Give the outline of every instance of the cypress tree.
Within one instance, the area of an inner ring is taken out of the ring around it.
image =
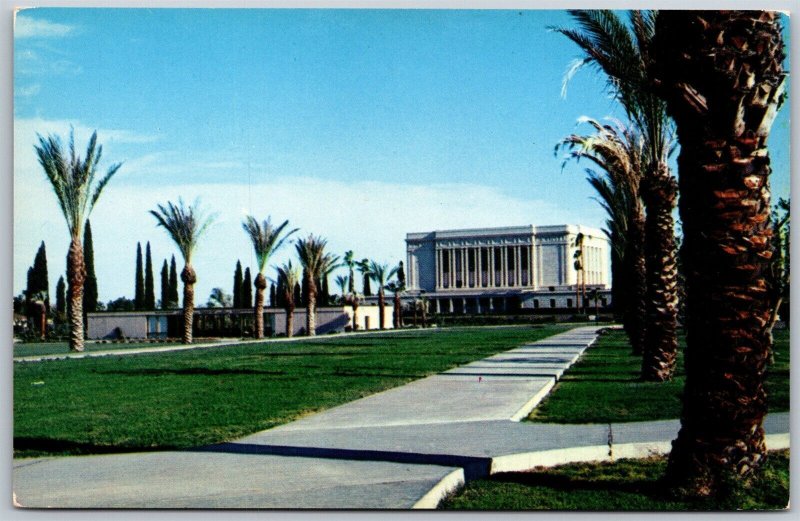
[[[277,296],[276,292],[276,288],[274,283],[272,283],[271,285],[270,283],[269,302],[269,307],[273,308],[276,307],[276,296]]]
[[[323,273],[321,286],[322,290],[322,296],[321,305],[326,306],[329,304],[330,298],[328,279],[328,275]]]
[[[275,307],[285,308],[286,302],[286,292],[285,283],[282,277],[279,277],[277,283],[276,290],[276,294]]]
[[[161,309],[169,309],[170,288],[169,283],[169,270],[166,258],[161,269],[161,294]]]
[[[66,313],[66,284],[62,275],[58,280],[56,287],[56,309],[57,313],[61,315]]]
[[[172,255],[170,266],[169,279],[169,299],[170,307],[177,307],[179,303],[178,284],[178,279],[175,256]]]
[[[304,268],[302,276],[301,289],[300,298],[295,298],[295,302],[297,307],[304,306],[307,301],[308,295],[308,286],[306,274],[306,270]]]
[[[294,298],[295,306],[297,307],[301,307],[305,306],[305,305],[302,300],[302,291],[300,283],[296,283],[294,290]]]
[[[140,243],[137,242],[136,262],[135,283],[135,292],[134,305],[136,310],[140,310],[144,309],[144,279],[142,257],[142,253]]]
[[[84,235],[84,240],[83,244],[84,250],[84,259],[86,274],[84,285],[83,303],[84,323],[86,323],[86,313],[97,311],[98,297],[98,288],[94,265],[93,242],[93,237],[90,223],[87,219]]]
[[[251,308],[253,305],[253,285],[252,281],[249,267],[245,269],[245,273],[241,288],[241,304],[243,308]]]
[[[27,270],[27,281],[25,293],[26,300],[28,301],[32,300],[33,297],[36,292],[35,289],[36,285],[35,278],[35,272],[32,266]]]
[[[242,289],[243,279],[241,263],[237,260],[234,276],[233,291],[233,306],[236,310],[246,306],[243,306]]]
[[[406,288],[406,278],[403,261],[399,261],[398,270],[396,275],[398,284],[401,288]]]
[[[146,245],[145,268],[144,293],[144,308],[147,310],[154,310],[155,308],[154,277],[152,263],[151,250],[149,240]]]
[[[29,287],[29,298],[31,298],[37,293],[43,293],[46,309],[49,309],[49,285],[45,243],[43,240],[34,259],[31,277],[32,287]]]

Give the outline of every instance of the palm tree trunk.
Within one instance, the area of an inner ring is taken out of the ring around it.
[[[256,292],[254,311],[255,327],[255,338],[260,339],[264,338],[264,318],[263,314],[264,300],[264,291],[267,286],[267,282],[265,276],[259,272],[255,279],[254,284]]]
[[[611,305],[613,309],[613,316],[615,321],[624,322],[628,290],[628,277],[623,264],[623,257],[615,245],[617,240],[616,233],[610,242],[612,242],[611,257],[611,277],[612,281],[611,290]]]
[[[183,309],[184,325],[183,344],[191,344],[193,339],[193,324],[194,302],[194,285],[197,280],[196,274],[191,265],[186,264],[181,274],[181,279],[184,284],[183,293]]]
[[[401,324],[401,301],[400,296],[398,291],[394,295],[393,323],[393,327],[396,329],[400,328]]]
[[[760,11],[659,11],[656,30],[656,77],[671,114],[675,119],[681,148],[679,158],[680,208],[685,244],[682,250],[687,289],[687,319],[686,379],[680,430],[668,462],[667,475],[672,485],[700,496],[718,493],[731,475],[745,481],[767,459],[763,421],[768,409],[763,379],[771,346],[767,329],[770,313],[766,276],[772,251],[770,220],[769,157],[766,142],[783,90],[783,41],[777,13]]]
[[[646,381],[664,382],[671,379],[676,365],[678,344],[676,331],[677,325],[677,272],[676,249],[672,212],[675,206],[677,194],[677,183],[671,175],[666,164],[654,165],[654,170],[645,175],[642,185],[642,192],[647,210],[645,225],[645,244],[647,295],[647,321],[641,371],[642,379]]]
[[[313,276],[307,272],[309,270],[304,270],[305,275],[304,277],[307,286],[306,317],[306,336],[316,336],[316,308],[317,288]]]
[[[358,323],[357,316],[358,304],[356,300],[352,305],[353,313],[352,327],[353,331],[357,331],[358,329]]]
[[[295,308],[293,304],[290,304],[286,309],[286,328],[285,333],[287,338],[293,338],[293,332],[294,328],[293,324],[294,318],[294,310]]]
[[[84,350],[83,296],[83,291],[86,274],[84,261],[82,244],[79,238],[73,238],[71,242],[67,258],[68,298],[70,303],[69,310],[70,336],[69,346],[71,351],[80,352]]]
[[[646,266],[643,247],[645,236],[644,219],[641,205],[637,204],[629,225],[629,234],[625,258],[626,270],[629,275],[628,292],[625,313],[624,327],[632,346],[633,355],[642,355],[645,341],[646,295]]]
[[[379,327],[381,330],[385,329],[385,319],[384,315],[385,305],[385,299],[384,290],[380,289],[378,293],[379,309]]]

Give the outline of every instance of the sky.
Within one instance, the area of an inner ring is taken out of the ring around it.
[[[73,127],[77,149],[82,150],[94,129],[103,148],[100,172],[119,161],[124,164],[106,188],[91,216],[100,301],[134,296],[136,242],[151,243],[157,286],[162,261],[179,252],[148,211],[168,201],[197,202],[215,221],[192,260],[198,275],[196,302],[202,305],[215,286],[230,293],[236,261],[256,270],[255,256],[240,223],[246,215],[290,222],[300,236],[322,235],[333,253],[354,250],[356,256],[394,265],[405,258],[405,233],[442,229],[522,225],[575,224],[602,227],[605,217],[585,179],[585,163],[564,163],[553,147],[569,133],[590,131],[578,119],[622,116],[609,97],[602,76],[588,68],[579,72],[562,92],[564,74],[580,53],[570,41],[548,28],[573,25],[564,11],[125,9],[41,8],[23,10],[16,16],[14,40],[14,295],[21,293],[40,242],[46,242],[51,293],[64,270],[69,238],[63,216],[34,152],[37,134],[67,136]],[[789,196],[789,102],[777,117],[770,140],[773,198]],[[274,266],[295,256],[291,245],[274,256],[266,275],[274,277]]]

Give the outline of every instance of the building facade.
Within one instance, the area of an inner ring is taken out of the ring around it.
[[[407,234],[407,283],[409,296],[426,296],[434,311],[442,313],[481,313],[522,309],[556,310],[575,309],[583,302],[583,287],[588,292],[598,289],[598,308],[610,305],[609,256],[609,243],[602,230],[579,225],[558,225],[554,226],[526,226],[438,231]],[[576,258],[580,258],[583,269],[575,269]],[[594,309],[594,301],[585,303],[585,308]]]
[[[183,335],[183,316],[182,309],[122,312],[105,312],[87,313],[87,337],[94,340],[123,338],[152,339],[179,338]],[[234,337],[251,336],[254,328],[254,314],[252,309],[212,308],[195,308],[193,334],[197,337]],[[316,334],[324,334],[351,330],[353,325],[353,312],[351,306],[317,307],[316,320]],[[264,322],[265,336],[278,336],[286,333],[286,312],[281,308],[264,308]],[[374,330],[379,328],[379,306],[362,305],[357,308],[356,325],[358,330]],[[293,313],[293,334],[300,337],[306,333],[306,308],[299,307]],[[390,304],[384,309],[385,327],[391,329],[393,308]]]

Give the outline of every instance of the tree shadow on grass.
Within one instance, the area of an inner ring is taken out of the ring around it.
[[[544,472],[512,472],[493,475],[490,479],[497,482],[514,483],[526,486],[547,488],[558,491],[571,492],[578,490],[602,492],[619,492],[641,494],[653,499],[668,499],[663,490],[665,485],[658,479],[602,479],[583,478]]]
[[[140,452],[149,452],[173,450],[180,450],[180,447],[167,445],[149,446],[143,446],[107,445],[44,437],[15,437],[13,447],[16,457],[24,457],[47,456],[55,454],[85,455],[110,454]]]
[[[257,375],[284,376],[288,373],[284,371],[274,370],[238,369],[213,369],[197,367],[196,368],[174,369],[141,369],[98,371],[99,374],[110,374],[128,376],[162,376],[166,375],[189,376],[201,375],[212,376],[237,375]],[[300,378],[292,378],[296,380]]]

